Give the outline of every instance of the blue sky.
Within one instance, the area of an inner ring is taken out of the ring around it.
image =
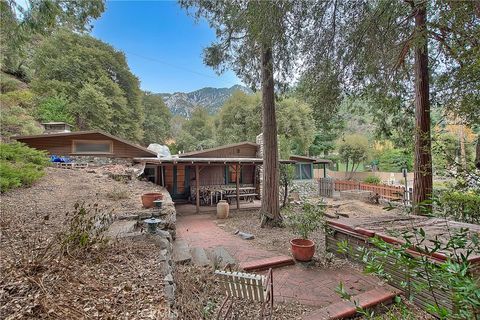
[[[203,64],[202,55],[202,50],[215,40],[215,34],[204,20],[197,24],[175,1],[107,1],[106,9],[102,16],[93,23],[92,35],[110,44],[117,49],[124,52],[132,72],[140,79],[142,89],[154,92],[164,92],[191,91],[205,87],[227,87],[242,83],[231,70],[219,76],[210,68]]]

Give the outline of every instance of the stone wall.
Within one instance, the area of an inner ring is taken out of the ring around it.
[[[131,165],[133,164],[132,159],[124,158],[105,157],[93,156],[69,156],[69,158],[78,163],[85,163],[89,165],[89,167],[94,167],[112,164]]]
[[[319,188],[318,181],[314,179],[308,180],[293,180],[289,188],[289,196],[292,197],[292,193],[297,192],[301,200],[308,198],[319,197]],[[284,191],[283,187],[280,187],[280,199],[283,201]]]

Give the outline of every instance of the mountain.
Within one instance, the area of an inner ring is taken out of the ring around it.
[[[249,94],[253,92],[249,88],[239,85],[235,85],[229,88],[217,88],[207,87],[191,92],[186,93],[182,92],[170,93],[158,93],[163,99],[166,104],[174,115],[180,115],[184,117],[189,118],[194,108],[198,106],[203,107],[211,114],[216,114],[226,100],[236,91],[239,90]]]

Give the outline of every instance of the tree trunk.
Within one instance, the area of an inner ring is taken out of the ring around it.
[[[414,211],[417,215],[422,211],[419,205],[430,199],[432,191],[432,186],[433,182],[432,177],[431,141],[430,124],[429,82],[428,65],[428,53],[426,25],[426,6],[424,2],[416,7],[415,22],[415,62],[414,66],[415,82],[415,152],[413,200],[414,204]]]
[[[261,226],[277,226],[281,224],[282,220],[279,208],[279,166],[276,119],[275,106],[273,68],[273,62],[272,49],[269,47],[263,47],[261,61],[262,93],[263,156],[263,178],[262,201],[262,209],[261,207],[262,219]]]
[[[479,135],[476,146],[476,157],[475,164],[476,168],[480,170],[480,135]]]

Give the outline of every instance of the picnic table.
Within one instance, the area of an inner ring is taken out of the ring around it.
[[[231,197],[236,194],[236,188],[229,187],[227,188],[221,188],[209,189],[208,191],[210,194],[210,204],[213,205],[218,202],[218,197],[220,197],[220,200]],[[240,187],[238,188],[240,195],[251,194],[255,193],[255,187]],[[215,196],[215,202],[212,201]]]

